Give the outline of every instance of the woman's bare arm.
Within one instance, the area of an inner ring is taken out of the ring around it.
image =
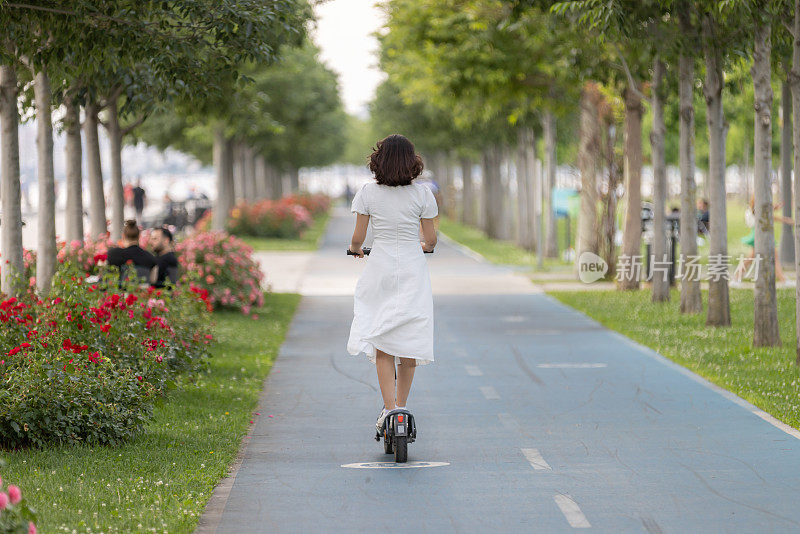
[[[366,237],[367,230],[370,216],[358,213],[357,216],[356,223],[350,246],[350,251],[356,253],[358,257],[364,257],[362,246]]]
[[[436,231],[434,225],[433,219],[420,219],[421,223],[423,237],[424,241],[422,244],[423,249],[426,251],[432,251],[437,243],[437,238]]]

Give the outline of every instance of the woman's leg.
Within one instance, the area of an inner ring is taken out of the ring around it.
[[[396,401],[398,406],[406,406],[407,399],[410,391],[416,365],[416,361],[412,358],[400,358],[401,363],[397,369],[397,397]]]
[[[395,409],[395,373],[394,356],[385,353],[377,349],[376,354],[376,367],[381,394],[384,402],[384,406],[389,410]]]

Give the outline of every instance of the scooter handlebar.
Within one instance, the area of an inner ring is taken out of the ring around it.
[[[366,247],[362,248],[364,255],[370,255],[371,249],[370,247]],[[357,256],[357,254],[348,248],[346,251],[347,255]],[[423,252],[427,254],[431,254],[435,251],[432,251],[434,250],[428,251],[423,250]]]

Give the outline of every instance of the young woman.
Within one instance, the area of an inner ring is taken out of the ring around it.
[[[375,178],[375,182],[366,184],[354,195],[351,211],[358,214],[350,248],[359,258],[364,256],[362,247],[370,222],[373,230],[374,240],[369,260],[356,286],[354,298],[354,316],[347,348],[351,355],[365,354],[375,364],[384,405],[375,426],[380,433],[386,414],[396,408],[405,408],[416,366],[433,362],[433,304],[430,278],[423,251],[432,251],[437,241],[433,220],[438,214],[436,201],[429,187],[413,182],[423,170],[422,160],[415,152],[413,144],[402,135],[391,135],[378,142],[369,159],[369,167]]]

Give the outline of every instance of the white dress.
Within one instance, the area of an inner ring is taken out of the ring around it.
[[[351,212],[369,215],[374,237],[371,254],[367,258],[367,264],[356,285],[354,297],[354,317],[347,346],[350,355],[364,354],[374,363],[377,349],[396,357],[394,362],[399,363],[399,357],[416,359],[417,366],[433,362],[433,301],[428,265],[420,244],[420,218],[436,218],[438,210],[433,194],[427,186],[415,183],[405,186],[386,186],[372,182],[364,185],[353,198]]]

